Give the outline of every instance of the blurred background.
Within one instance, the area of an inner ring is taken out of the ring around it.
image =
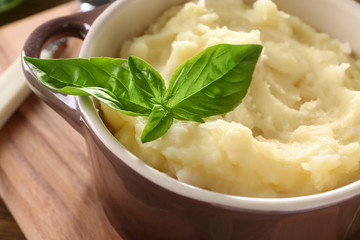
[[[73,1],[75,0],[0,0],[0,26],[5,25],[9,23],[45,10],[66,2]]]
[[[102,4],[115,1],[116,0],[0,0],[0,27],[14,21],[18,20],[37,13],[56,6],[68,2],[75,1],[79,2],[82,6],[81,10],[86,11],[84,10],[89,10],[94,6],[98,6]]]

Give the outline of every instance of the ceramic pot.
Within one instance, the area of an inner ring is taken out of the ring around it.
[[[136,157],[118,142],[107,129],[98,114],[97,105],[88,97],[69,96],[53,92],[39,84],[27,67],[23,65],[26,76],[33,91],[52,107],[83,135],[87,142],[89,151],[89,157],[92,161],[98,195],[107,216],[114,227],[124,239],[141,240],[147,239],[172,240],[187,240],[198,239],[209,240],[252,239],[263,240],[270,239],[315,240],[360,239],[360,219],[358,215],[360,207],[360,181],[328,192],[308,196],[276,199],[270,199],[232,196],[209,191],[182,183],[150,167]],[[85,38],[79,57],[109,56],[116,57],[123,41],[139,35],[158,15],[170,6],[184,2],[183,0],[119,0],[113,3],[86,13],[80,13],[48,22],[37,29],[28,39],[23,50],[23,56],[39,57],[41,49],[51,40],[66,36]],[[360,21],[360,6],[352,0],[292,0],[275,0],[279,8],[300,17],[313,26],[341,40],[349,42],[355,52],[360,55],[360,31],[354,29]]]

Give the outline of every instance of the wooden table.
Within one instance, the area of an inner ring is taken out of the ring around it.
[[[0,131],[0,195],[7,207],[6,209],[0,202],[0,240],[11,240],[25,239],[34,240],[84,240],[121,240],[108,221],[103,212],[94,187],[91,164],[87,156],[86,146],[83,138],[49,107],[35,96],[31,94]],[[27,19],[0,27],[0,73],[6,69],[19,55],[26,38],[33,29],[41,23],[57,16],[65,15],[77,11],[78,4],[73,1]],[[71,40],[64,54],[68,57],[77,55],[80,42]],[[19,231],[14,219],[23,232]],[[8,212],[8,208],[12,215]]]
[[[0,132],[0,195],[4,202],[0,202],[0,240],[21,240],[26,238],[30,240],[121,240],[109,223],[102,210],[94,188],[91,166],[87,154],[85,143],[81,136],[75,131],[49,107],[32,94],[27,99],[16,112]],[[77,11],[78,4],[74,1],[26,19],[0,28],[0,73],[4,71],[18,56],[26,38],[33,29],[42,22],[55,17],[68,14]],[[64,54],[68,56],[76,56],[79,42],[73,41]]]

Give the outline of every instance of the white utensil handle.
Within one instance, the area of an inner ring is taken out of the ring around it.
[[[0,77],[0,129],[15,111],[21,104],[29,94],[30,92],[26,79],[22,70],[20,58],[17,58],[12,64]]]

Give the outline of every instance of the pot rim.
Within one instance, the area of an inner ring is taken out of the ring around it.
[[[181,182],[151,167],[126,149],[110,132],[102,121],[94,104],[90,97],[76,97],[82,118],[87,128],[91,130],[91,136],[95,141],[100,141],[106,146],[107,150],[111,152],[121,161],[136,172],[151,182],[171,192],[187,198],[212,204],[231,209],[273,213],[275,212],[282,213],[288,213],[306,211],[325,207],[333,205],[357,196],[360,194],[360,180],[339,188],[325,192],[311,195],[294,197],[278,198],[263,198],[236,196],[210,191]],[[118,8],[123,6],[131,1],[118,0],[110,5],[94,22],[86,38],[80,53],[80,57],[88,57],[86,53],[89,49],[89,40],[97,35],[98,31],[107,20],[108,16],[114,14]],[[340,3],[352,10],[356,4],[357,10],[360,10],[360,6],[352,0],[344,0]],[[339,4],[338,0],[326,0],[334,4]]]

